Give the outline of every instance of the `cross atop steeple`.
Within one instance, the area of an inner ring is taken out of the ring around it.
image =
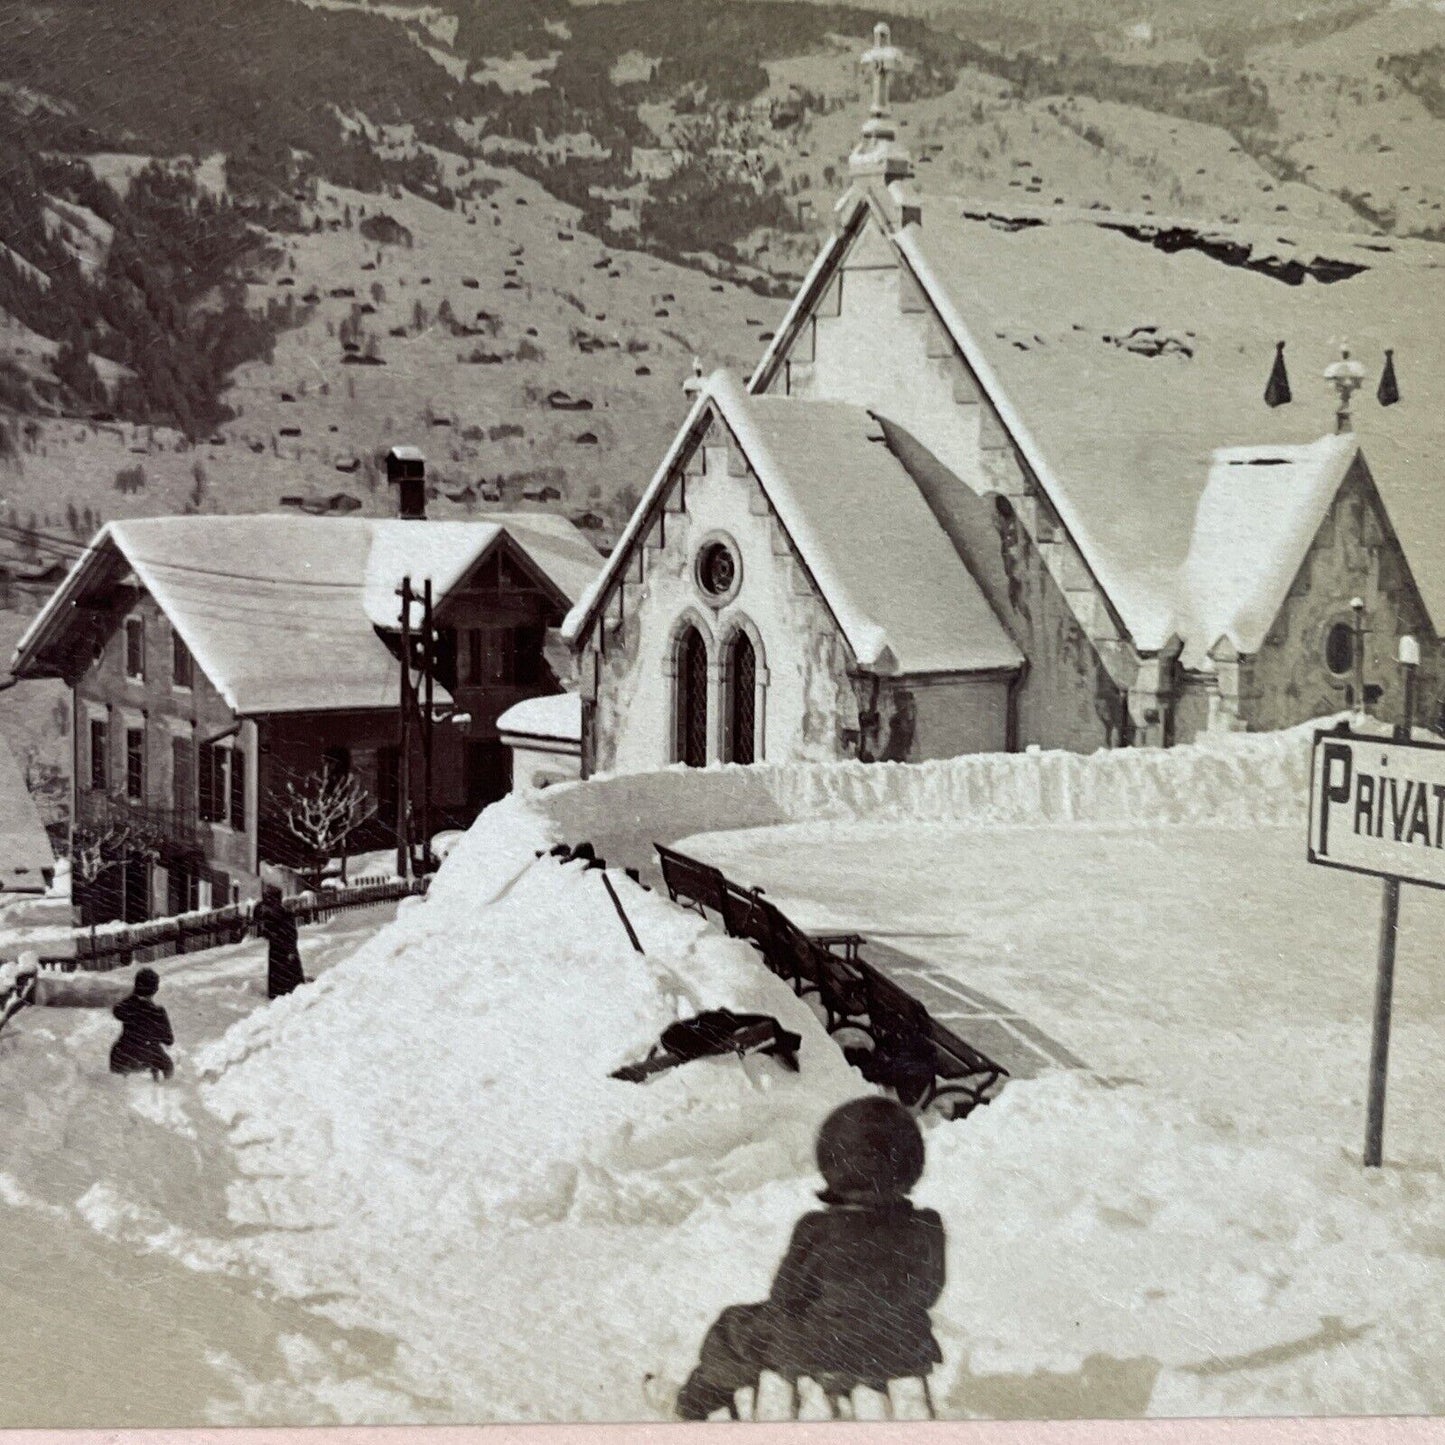
[[[889,112],[889,77],[899,68],[903,52],[891,44],[891,33],[888,24],[881,21],[874,26],[874,45],[862,56],[861,64],[872,73],[873,95],[869,118],[863,126],[863,135],[868,139],[892,140],[896,134]]]
[[[874,28],[873,46],[861,56],[862,67],[872,75],[872,97],[868,117],[862,127],[861,140],[850,157],[850,172],[856,177],[876,177],[888,183],[912,176],[912,165],[908,151],[896,144],[896,131],[889,107],[889,85],[891,76],[901,68],[902,51],[892,45],[890,27],[880,21]]]

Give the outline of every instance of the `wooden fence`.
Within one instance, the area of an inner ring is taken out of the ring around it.
[[[40,967],[60,971],[105,971],[241,942],[250,931],[254,903],[249,902],[122,926],[109,925],[73,931],[74,956],[40,958]],[[393,881],[302,894],[285,900],[284,905],[300,925],[325,921],[345,911],[397,901],[405,897],[425,894],[429,879]]]

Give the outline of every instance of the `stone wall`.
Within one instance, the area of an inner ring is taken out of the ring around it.
[[[669,500],[626,569],[619,620],[614,598],[587,647],[597,676],[595,708],[590,709],[594,771],[645,771],[675,762],[676,653],[684,627],[695,626],[707,644],[709,702],[708,760],[721,759],[724,649],[736,629],[747,633],[756,654],[756,754],[759,759],[823,760],[838,756],[842,734],[858,728],[857,706],[847,673],[848,652],[839,630],[792,551],[757,482],[720,423],[715,422],[705,442],[685,459]],[[717,606],[698,584],[693,571],[701,543],[712,536],[730,540],[741,563],[736,595]]]
[[[1396,660],[1398,638],[1410,633],[1421,643],[1422,661],[1417,720],[1433,724],[1439,709],[1440,681],[1433,632],[1384,515],[1383,507],[1366,468],[1357,457],[1311,547],[1272,628],[1256,655],[1241,664],[1238,709],[1251,731],[1270,730],[1347,709],[1352,673],[1333,674],[1325,660],[1325,637],[1333,624],[1352,621],[1350,602],[1356,596],[1366,602],[1365,683],[1383,688],[1383,695],[1370,711],[1384,721],[1396,721],[1403,706],[1401,676]],[[1220,705],[1227,713],[1235,703],[1223,686]]]

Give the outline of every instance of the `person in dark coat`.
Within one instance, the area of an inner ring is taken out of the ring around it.
[[[676,1413],[684,1420],[701,1420],[730,1405],[737,1389],[754,1385],[765,1368],[787,1377],[829,1378],[884,1389],[890,1379],[927,1375],[942,1358],[928,1313],[941,1294],[945,1279],[945,1233],[936,1211],[915,1208],[907,1196],[923,1173],[923,1137],[914,1119],[895,1101],[877,1097],[855,1100],[834,1111],[822,1125],[817,1144],[818,1166],[828,1187],[818,1196],[828,1208],[808,1213],[797,1224],[766,1301],[726,1308],[707,1333],[697,1365],[677,1398]]]
[[[306,981],[299,956],[298,930],[294,917],[285,909],[279,887],[273,884],[263,886],[263,895],[253,914],[253,922],[257,935],[266,939],[268,944],[268,998],[273,999],[291,992]]]
[[[132,993],[114,1007],[112,1015],[122,1023],[122,1032],[110,1051],[109,1067],[113,1073],[126,1074],[149,1071],[156,1080],[169,1079],[174,1071],[174,1064],[165,1048],[175,1042],[166,1010],[153,1001],[159,986],[159,977],[153,969],[143,966],[135,975]]]

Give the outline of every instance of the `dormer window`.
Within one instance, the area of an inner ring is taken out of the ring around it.
[[[138,616],[126,618],[124,626],[125,646],[125,675],[128,680],[137,681],[144,681],[145,673],[145,652],[144,619]]]

